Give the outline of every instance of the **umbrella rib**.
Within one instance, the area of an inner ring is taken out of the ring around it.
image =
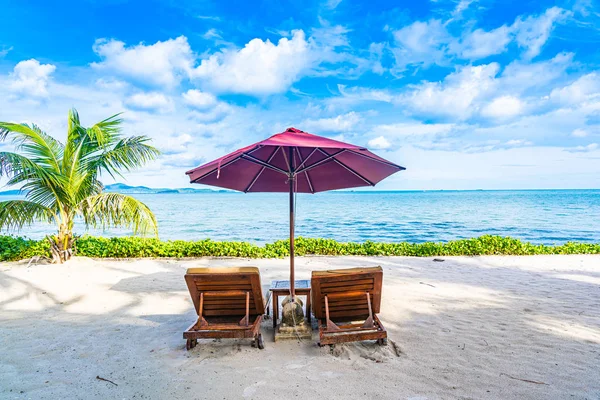
[[[281,153],[283,153],[283,156],[289,171],[288,173],[291,174],[293,173],[292,168],[290,162],[287,157],[286,151],[285,150]]]
[[[375,184],[356,171],[337,159],[333,158],[333,161],[347,170],[371,186],[375,186]],[[328,153],[326,153],[319,149],[322,153],[326,154]]]
[[[361,156],[368,159],[390,166],[397,168],[401,170],[407,169],[403,167],[393,163],[377,159],[361,153],[348,149],[349,152],[356,155]]]
[[[314,148],[310,154],[307,157],[304,161],[300,160],[302,161],[300,165],[298,165],[297,170],[300,170],[304,165],[317,150],[319,148]],[[295,148],[298,150],[299,153],[298,147]]]
[[[329,155],[325,152],[322,149],[318,148],[319,151],[324,154],[328,156],[327,157],[315,163],[305,167],[295,172],[299,173],[307,171],[324,163],[330,161],[335,157],[340,154],[346,151],[347,151],[347,149],[343,149],[333,154]]]
[[[313,186],[307,171],[304,171],[311,193],[315,194]],[[297,146],[296,145],[295,149],[298,154],[298,157],[301,162],[300,166],[301,165],[303,165],[306,160],[303,160],[300,152]],[[313,154],[319,148],[315,148],[313,151],[309,156]]]
[[[248,186],[244,191],[244,193],[247,193],[252,187],[258,179],[265,169],[267,167],[262,166],[258,173],[256,175]],[[278,146],[269,157],[267,160],[267,163],[271,162],[271,161],[274,157],[276,155],[277,151],[281,149],[281,146]]]
[[[284,171],[284,170],[274,166],[254,157],[244,153],[244,154],[241,155],[241,158],[254,163],[265,167],[281,173],[288,176],[288,172]]]
[[[215,167],[215,168],[201,176],[191,181],[190,183],[195,183],[204,178],[210,175],[219,169],[222,169],[237,161],[242,158],[243,153],[239,155],[231,160],[220,166]],[[254,148],[247,152],[249,153],[254,152],[260,148],[260,146],[257,146]]]

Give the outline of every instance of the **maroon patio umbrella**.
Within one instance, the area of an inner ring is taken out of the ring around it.
[[[314,193],[331,190],[367,186],[373,186],[393,173],[406,169],[372,153],[365,148],[310,134],[293,127],[260,142],[253,144],[186,172],[191,182],[246,192],[289,192],[290,218],[290,294],[293,301],[294,293],[294,193]]]

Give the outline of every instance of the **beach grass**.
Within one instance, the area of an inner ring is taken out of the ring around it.
[[[581,254],[600,254],[600,243],[590,243],[570,242],[555,245],[533,244],[515,238],[487,235],[478,238],[464,239],[446,242],[401,243],[383,243],[368,241],[361,243],[352,242],[346,243],[328,239],[308,238],[298,237],[295,242],[295,254],[299,256],[312,255],[344,256],[348,255],[363,256],[415,256],[420,257],[443,256],[510,255]],[[289,240],[281,240],[261,246],[245,242],[231,242],[206,240],[192,241],[177,240],[165,242],[155,238],[129,237],[114,237],[110,238],[86,236],[76,238],[75,245],[75,255],[97,258],[143,258],[147,257],[164,258],[215,257],[280,258],[289,256]],[[36,256],[50,256],[50,243],[45,240],[35,240],[11,236],[0,236],[0,261],[11,261],[29,258]]]

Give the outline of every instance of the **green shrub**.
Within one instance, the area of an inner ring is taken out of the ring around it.
[[[20,237],[8,236],[0,236],[0,261],[7,261],[24,259],[39,255],[43,256],[50,257],[50,245],[48,241],[44,240],[36,241]]]
[[[296,255],[315,255],[402,256],[430,257],[435,256],[514,255],[561,254],[600,254],[600,244],[577,243],[571,242],[555,246],[531,244],[514,238],[486,235],[477,238],[456,240],[444,243],[438,242],[412,243],[405,242],[397,243],[383,243],[368,241],[361,243],[344,243],[329,239],[297,238],[295,244]],[[289,240],[280,240],[263,246],[259,246],[244,242],[216,242],[208,239],[197,241],[161,241],[155,238],[123,237],[106,238],[102,237],[83,236],[76,239],[75,245],[76,255],[97,258],[127,258],[160,257],[182,258],[187,257],[208,257],[279,258],[289,256]],[[47,240],[37,241],[19,237],[7,236],[0,236],[0,261],[18,260],[38,255],[49,256],[49,244]]]

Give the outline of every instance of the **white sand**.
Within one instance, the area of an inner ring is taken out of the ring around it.
[[[194,310],[183,279],[185,269],[192,266],[255,265],[261,268],[263,283],[287,277],[287,260],[246,260],[228,259],[107,261],[78,258],[62,266],[42,265],[29,267],[21,263],[0,263],[0,399],[63,399],[274,399],[306,398],[437,399],[600,399],[600,256],[537,256],[533,257],[506,257],[446,258],[440,263],[418,258],[315,257],[298,259],[297,274],[301,280],[309,278],[311,270],[341,267],[380,265],[384,268],[383,302],[380,317],[401,352],[397,357],[392,344],[383,349],[371,343],[339,345],[334,349],[317,347],[315,342],[274,342],[270,319],[263,324],[266,350],[250,348],[250,341],[203,341],[188,353],[181,332],[195,320]],[[118,386],[96,379],[96,375],[114,381]],[[543,382],[538,384],[512,378]]]

